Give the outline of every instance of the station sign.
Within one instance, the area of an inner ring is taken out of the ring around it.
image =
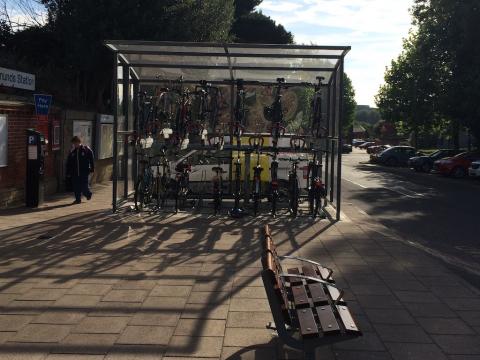
[[[0,86],[10,87],[15,88],[35,91],[35,75],[18,71],[16,70],[8,69],[0,67]]]

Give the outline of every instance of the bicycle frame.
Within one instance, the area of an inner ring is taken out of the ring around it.
[[[321,179],[322,165],[317,157],[317,153],[315,153],[313,161],[310,161],[308,165],[308,176],[307,174],[308,183],[309,211],[313,218],[320,214],[321,208],[321,204],[322,198],[326,195],[326,191],[323,183]]]
[[[271,173],[271,198],[272,206],[271,211],[272,215],[274,218],[276,217],[277,201],[279,197],[279,191],[278,172],[278,168],[279,164],[277,160],[277,152],[274,152],[273,158],[272,159],[270,171]]]
[[[264,143],[264,140],[262,136],[254,136],[249,138],[249,142],[250,146],[254,147],[256,151],[257,157],[257,161],[256,165],[253,169],[254,173],[252,183],[252,195],[254,211],[254,216],[256,216],[258,211],[259,204],[261,200],[261,174],[263,170],[260,164],[260,150]]]

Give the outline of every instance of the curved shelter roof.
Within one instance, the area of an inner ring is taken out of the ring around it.
[[[342,62],[351,47],[343,46],[269,45],[259,44],[166,42],[112,40],[104,42],[106,46],[118,55],[119,61],[132,69],[139,82],[144,83],[157,83],[174,80],[183,76],[184,81],[196,83],[202,79],[214,83],[230,83],[238,79],[242,79],[246,82],[270,84],[274,83],[277,78],[282,77],[290,84],[316,83],[316,76],[323,76],[327,82]]]

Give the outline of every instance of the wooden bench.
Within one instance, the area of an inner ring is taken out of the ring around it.
[[[262,277],[275,324],[268,324],[267,328],[276,330],[279,336],[287,346],[304,351],[306,359],[315,359],[315,349],[320,346],[354,338],[362,335],[351,314],[343,298],[344,292],[337,287],[333,278],[332,270],[313,261],[291,256],[278,256],[268,224],[264,229],[262,262],[263,268]],[[292,259],[301,262],[302,266],[289,268],[284,272],[281,261],[285,259]]]

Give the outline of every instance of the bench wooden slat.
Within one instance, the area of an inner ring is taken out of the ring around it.
[[[297,317],[299,322],[300,328],[300,332],[303,337],[309,337],[318,336],[319,333],[317,324],[316,324],[314,316],[311,308],[301,309],[297,310]]]
[[[311,296],[312,300],[315,305],[319,305],[328,303],[328,296],[326,295],[322,284],[318,283],[313,283],[315,284],[309,284],[308,286]]]
[[[342,305],[337,305],[336,307],[339,315],[347,332],[358,332],[360,331],[357,326],[350,312],[347,307],[348,306]]]
[[[302,270],[305,276],[307,276],[315,278],[319,278],[318,274],[317,274],[313,265],[304,265],[303,267],[302,265]],[[306,281],[309,282],[313,282],[311,281]]]
[[[291,286],[292,293],[295,306],[297,308],[309,307],[310,305],[309,300],[305,286],[303,284],[299,285]]]
[[[292,286],[303,284],[303,282],[301,279],[293,278],[289,278],[288,280]],[[298,268],[292,268],[287,270],[287,272],[290,274],[300,275],[300,272]]]
[[[319,319],[321,330],[326,334],[330,334],[340,332],[340,327],[337,321],[332,309],[330,305],[326,305],[324,306],[320,306],[316,307],[316,311]]]
[[[341,295],[340,291],[336,288],[332,286],[328,286],[327,284],[327,289],[333,301],[337,301],[338,300],[338,303],[344,303],[344,298],[338,299],[340,295]]]
[[[318,269],[320,273],[321,278],[326,281],[332,281],[331,274],[330,270],[324,267],[318,266]]]

